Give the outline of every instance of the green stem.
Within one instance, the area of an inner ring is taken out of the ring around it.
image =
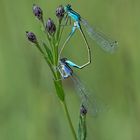
[[[74,139],[77,140],[77,137],[73,126],[72,123],[68,110],[65,100],[63,103],[62,101],[64,108],[68,121],[69,125],[73,135]]]
[[[62,79],[61,78],[60,73],[58,71],[54,71],[54,70],[51,64],[49,63],[48,62],[47,58],[45,57],[46,62],[48,63],[54,76],[54,82],[57,94],[63,105],[65,113],[66,113],[66,116],[71,130],[74,138],[74,140],[77,140],[76,132],[75,132],[71,119],[70,115],[68,111],[67,105],[66,105],[64,92],[62,84],[62,82],[58,80]],[[61,26],[59,22],[59,26],[56,36],[56,40],[54,35],[51,39],[47,33],[47,39],[48,37],[49,44],[52,49],[51,52],[52,50],[53,57],[53,61],[54,67],[57,67],[59,62],[58,57],[58,48],[60,41],[61,37],[64,27],[63,28],[61,32]],[[40,51],[42,52],[40,53],[43,53],[42,50],[39,49],[41,48],[37,46]],[[44,23],[43,20],[42,22],[45,29]]]

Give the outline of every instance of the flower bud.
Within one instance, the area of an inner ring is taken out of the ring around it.
[[[56,27],[53,21],[49,18],[46,24],[46,30],[47,30],[50,35],[51,33],[51,35],[55,33],[56,29]]]
[[[29,41],[33,43],[37,44],[37,40],[36,35],[32,32],[30,32],[26,31],[26,35]]]
[[[56,15],[60,21],[64,16],[65,12],[65,11],[63,6],[61,4],[56,10]]]
[[[34,4],[33,7],[33,11],[34,15],[38,18],[36,19],[43,20],[43,13],[42,9],[38,6]]]
[[[87,114],[87,110],[83,104],[82,103],[80,110],[80,114],[81,116],[85,116]]]

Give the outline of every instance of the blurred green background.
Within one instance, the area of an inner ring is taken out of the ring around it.
[[[88,20],[91,25],[96,26],[113,38],[119,41],[119,48],[116,53],[112,55],[104,52],[99,48],[97,44],[89,39],[92,47],[92,64],[81,71],[76,70],[76,72],[86,84],[89,89],[94,91],[109,106],[109,110],[102,113],[96,118],[88,116],[87,120],[88,130],[88,136],[87,140],[140,140],[140,93],[140,73],[140,41],[139,37],[140,33],[140,25],[139,10],[140,0],[93,0],[79,1],[47,0],[49,1],[41,0],[36,1],[32,0],[0,0],[0,83],[0,140],[72,140],[73,138],[66,119],[65,114],[59,101],[56,95],[52,81],[52,76],[47,65],[35,47],[32,47],[25,37],[25,31],[27,30],[35,32],[39,36],[43,37],[40,30],[40,25],[34,17],[32,13],[32,4],[35,3],[41,6],[44,12],[45,18],[51,17],[56,23],[56,18],[54,14],[57,6],[61,4],[66,5],[64,4],[70,3],[76,11],[80,12],[81,15]],[[81,42],[78,32],[65,49],[63,55],[74,60],[78,63],[84,63],[84,58],[86,58],[86,54]],[[66,81],[65,84],[65,88],[68,106],[75,128],[76,130],[78,123],[78,116],[79,102],[74,90],[74,88],[70,81]]]

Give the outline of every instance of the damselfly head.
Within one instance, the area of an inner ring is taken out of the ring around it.
[[[59,60],[63,63],[65,63],[67,59],[68,58],[62,58]]]
[[[71,11],[71,6],[72,5],[68,4],[64,7],[65,12],[69,11],[70,9]]]

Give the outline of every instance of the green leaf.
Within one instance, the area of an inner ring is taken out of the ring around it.
[[[49,59],[52,64],[53,64],[53,56],[51,51],[43,41],[43,45],[47,53]]]
[[[60,100],[63,102],[65,99],[64,91],[62,85],[61,81],[59,79],[58,81],[54,79],[54,83],[56,90],[56,92]]]

